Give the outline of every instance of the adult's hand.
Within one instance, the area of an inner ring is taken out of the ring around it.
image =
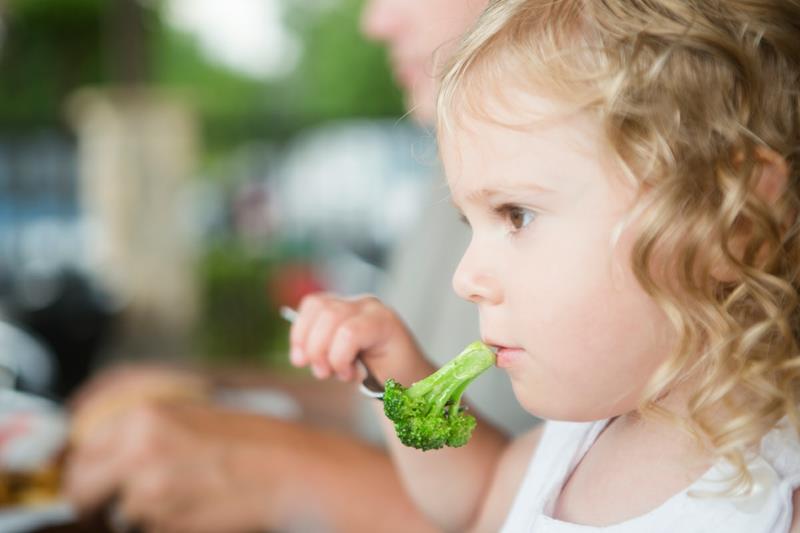
[[[204,402],[208,399],[212,384],[208,376],[190,369],[152,363],[154,364],[123,364],[106,369],[79,390],[70,402],[72,414],[72,440],[81,441],[107,422],[123,415],[127,411],[152,402]]]
[[[113,501],[124,518],[148,531],[212,532],[269,530],[296,531],[426,531],[431,529],[410,503],[387,456],[384,452],[347,437],[314,429],[299,424],[193,404],[150,404],[134,407],[95,430],[77,443],[67,462],[66,495],[83,511],[91,511]]]
[[[254,421],[252,416],[225,412],[194,405],[152,403],[134,407],[93,431],[77,444],[68,461],[65,489],[68,497],[80,510],[89,511],[112,503],[123,518],[148,530],[169,531],[246,531],[262,528],[269,520],[265,490],[270,488],[268,483],[257,492],[250,485],[258,480],[255,469],[239,469],[238,461],[248,457],[249,446],[245,439],[236,439],[232,431],[243,431]],[[270,453],[254,466],[268,470],[272,467]]]

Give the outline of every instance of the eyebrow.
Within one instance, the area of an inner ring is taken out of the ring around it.
[[[518,184],[504,187],[492,188],[483,188],[473,191],[466,195],[466,200],[472,202],[483,200],[490,200],[495,197],[501,195],[507,195],[521,192],[525,192],[543,194],[554,193],[555,191],[540,185],[532,183]],[[453,196],[451,194],[450,202],[464,220],[466,220],[460,207]]]
[[[473,201],[478,200],[490,199],[499,195],[503,195],[512,194],[520,192],[536,193],[543,194],[555,192],[554,191],[540,185],[531,183],[527,183],[523,185],[521,184],[495,188],[482,188],[471,192],[466,196],[467,200]]]

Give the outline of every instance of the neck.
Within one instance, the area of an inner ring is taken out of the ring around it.
[[[699,442],[696,436],[675,423],[675,421],[666,416],[662,416],[657,413],[650,415],[643,415],[636,409],[615,417],[608,426],[616,426],[615,431],[621,434],[630,434],[632,439],[636,435],[647,438],[669,440],[694,454],[699,453],[707,453],[710,448],[706,443]],[[693,380],[685,380],[671,390],[656,401],[657,406],[683,421],[689,421],[689,399],[696,386]]]

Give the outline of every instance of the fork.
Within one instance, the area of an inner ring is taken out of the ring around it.
[[[368,397],[383,400],[384,392],[384,388],[380,381],[374,376],[361,357],[360,352],[356,359],[356,363],[360,368],[365,377],[359,384],[359,391],[364,395]],[[281,306],[279,311],[281,316],[290,323],[294,322],[298,314],[296,310],[288,306]]]

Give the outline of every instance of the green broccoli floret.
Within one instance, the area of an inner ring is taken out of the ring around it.
[[[383,400],[385,414],[394,424],[397,435],[404,445],[424,450],[437,449],[444,446],[459,447],[467,443],[476,425],[476,421],[474,417],[466,413],[460,405],[462,395],[469,384],[481,374],[495,364],[495,355],[483,342],[477,341],[467,346],[459,355],[434,373],[406,388],[391,378],[386,381]]]

